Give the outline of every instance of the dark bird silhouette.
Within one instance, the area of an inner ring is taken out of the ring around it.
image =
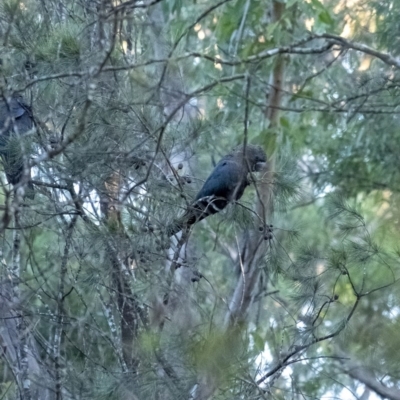
[[[19,142],[19,138],[31,130],[34,126],[34,121],[30,107],[24,103],[21,96],[17,95],[0,99],[0,155],[3,163],[4,169],[8,182],[14,185],[18,184],[23,176],[24,172],[24,159],[22,150]],[[27,184],[32,187],[30,182]]]
[[[168,227],[167,232],[169,237],[213,214],[217,213],[223,209],[231,202],[239,200],[242,196],[246,187],[250,184],[248,177],[248,173],[260,171],[266,166],[266,155],[263,149],[259,146],[247,144],[244,152],[244,146],[239,146],[220,160],[198,193],[193,203],[181,218]]]

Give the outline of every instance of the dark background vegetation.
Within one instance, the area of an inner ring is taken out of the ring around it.
[[[5,399],[363,399],[400,399],[399,197],[400,185],[399,71],[399,1],[333,0],[146,0],[142,1],[74,0],[5,0],[0,3],[0,95],[21,94],[34,113],[37,128],[21,139],[35,189],[35,199],[14,194],[3,173],[1,177],[0,398]],[[220,157],[242,142],[262,145],[268,155],[269,165],[238,203],[196,225],[191,233],[168,239],[164,228],[182,214]],[[271,241],[264,224],[273,224]]]

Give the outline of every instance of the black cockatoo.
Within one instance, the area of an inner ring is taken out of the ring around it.
[[[34,126],[34,121],[30,107],[24,103],[21,96],[17,95],[0,99],[0,154],[3,163],[4,169],[8,182],[14,185],[20,182],[24,171],[24,159],[22,150],[19,144],[19,138],[31,130]],[[31,182],[28,185],[32,187]]]
[[[210,215],[217,213],[226,207],[230,202],[239,200],[243,194],[245,189],[250,183],[248,177],[248,173],[260,171],[266,166],[266,155],[263,149],[259,146],[248,144],[244,150],[244,146],[239,146],[221,159],[198,193],[193,203],[181,218],[168,227],[167,232],[168,236],[172,236],[184,228],[192,225],[202,220]]]

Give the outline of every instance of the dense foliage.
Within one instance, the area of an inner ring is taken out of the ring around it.
[[[5,0],[0,3],[0,95],[6,99],[18,92],[32,109],[36,128],[19,139],[20,149],[31,172],[35,197],[27,196],[27,181],[12,187],[1,173],[1,260],[0,333],[2,353],[0,395],[2,399],[325,399],[400,399],[399,239],[400,139],[398,98],[400,87],[399,31],[400,5],[397,1],[331,0],[201,0],[197,1]],[[260,144],[268,153],[268,169],[249,178],[253,181],[239,202],[170,239],[165,229],[183,214],[219,158],[242,143]]]

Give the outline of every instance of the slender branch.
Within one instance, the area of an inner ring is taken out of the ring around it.
[[[381,52],[366,45],[360,43],[356,43],[346,39],[338,35],[335,35],[326,33],[319,35],[313,35],[314,38],[322,38],[327,39],[328,42],[332,44],[336,44],[342,47],[356,50],[372,56],[379,59],[385,63],[389,65],[393,66],[400,69],[400,59],[392,56],[388,53]]]
[[[65,311],[64,310],[65,288],[65,283],[67,272],[67,264],[69,256],[69,252],[72,242],[72,237],[75,225],[79,215],[75,215],[72,219],[67,228],[67,233],[63,257],[61,261],[59,283],[57,299],[56,327],[54,337],[53,353],[55,369],[55,386],[56,400],[62,400],[63,396],[62,391],[61,361],[61,346],[63,334],[63,323]]]
[[[108,324],[111,334],[113,342],[114,347],[115,347],[120,365],[124,373],[128,373],[128,369],[124,359],[123,354],[121,342],[121,338],[118,334],[117,328],[113,314],[110,305],[106,303],[100,290],[97,286],[97,292],[104,311],[104,314]]]
[[[400,390],[395,387],[388,387],[381,383],[375,376],[373,371],[357,362],[349,359],[349,354],[337,348],[336,347],[335,353],[338,357],[340,361],[341,365],[341,369],[352,378],[357,380],[365,385],[376,393],[383,398],[386,398],[390,400],[400,400]]]
[[[325,341],[331,339],[335,337],[345,328],[347,324],[350,320],[354,313],[359,303],[360,298],[357,298],[351,310],[345,320],[340,326],[337,330],[330,334],[320,337],[316,337],[310,342],[304,345],[295,346],[293,350],[287,353],[279,363],[274,367],[260,378],[256,381],[258,385],[262,384],[266,379],[273,375],[281,369],[286,367],[288,365],[288,361],[295,355],[312,346],[317,343]]]

